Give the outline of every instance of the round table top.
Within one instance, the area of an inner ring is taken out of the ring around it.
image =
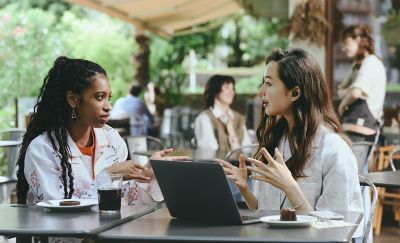
[[[2,140],[4,141],[0,141],[0,147],[4,147],[17,146],[21,144],[21,141],[14,141]]]

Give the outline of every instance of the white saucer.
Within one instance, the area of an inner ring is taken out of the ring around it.
[[[306,227],[310,226],[313,222],[317,221],[317,218],[315,217],[303,215],[297,215],[297,221],[281,221],[280,219],[280,215],[276,215],[272,216],[267,216],[260,218],[260,221],[272,227],[282,227],[289,228],[302,227]]]
[[[79,211],[88,210],[93,206],[98,204],[98,200],[96,199],[60,199],[58,200],[49,200],[38,202],[36,205],[39,207],[45,208],[54,211]],[[80,205],[65,206],[61,206],[58,204],[62,201],[79,201]]]

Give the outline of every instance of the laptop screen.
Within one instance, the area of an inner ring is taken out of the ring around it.
[[[219,163],[212,161],[177,161],[151,160],[150,162],[171,216],[182,219],[199,220],[232,224],[241,224],[242,222],[238,209],[222,167]]]

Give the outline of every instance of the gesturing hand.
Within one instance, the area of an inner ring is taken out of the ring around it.
[[[275,160],[264,147],[260,151],[265,158],[266,158],[269,163],[267,164],[255,159],[249,159],[253,166],[247,168],[251,171],[256,173],[257,175],[250,176],[252,179],[264,181],[280,189],[285,192],[292,185],[296,182],[286,165],[281,154],[277,148],[275,150]]]
[[[168,156],[169,153],[170,155],[173,151],[173,148],[168,148],[170,149],[167,149],[155,152],[150,158],[150,159],[163,160],[186,160],[190,158],[187,156]]]
[[[247,169],[245,163],[245,158],[243,154],[241,154],[239,158],[239,168],[235,166],[230,163],[220,159],[216,159],[216,161],[220,163],[223,167],[226,176],[234,182],[240,191],[243,191],[248,190],[247,177]]]
[[[129,160],[128,160],[113,165],[107,168],[107,172],[111,174],[122,174],[123,178],[123,180],[131,180],[133,179],[139,182],[148,182],[150,181],[152,177],[148,174],[143,173],[149,169],[145,167],[136,162]]]

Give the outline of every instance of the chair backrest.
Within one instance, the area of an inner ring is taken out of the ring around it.
[[[12,146],[8,146],[0,148],[0,164],[4,164],[2,165],[7,167],[5,168],[6,172],[6,176],[10,177],[11,178],[16,178],[16,173],[15,175],[16,167],[16,163],[18,158],[20,146],[19,145],[16,145]],[[22,128],[9,128],[5,130],[0,132],[0,140],[17,141],[22,141],[22,136],[26,133],[26,129]]]
[[[400,160],[400,146],[398,146],[394,148],[389,154],[389,162],[391,167],[393,171],[397,171],[396,164],[398,165]]]
[[[23,136],[26,132],[26,129],[22,128],[9,128],[3,131],[0,131],[0,138],[1,140],[16,141],[21,141]]]
[[[352,150],[357,160],[359,174],[363,174],[368,173],[368,162],[371,157],[372,153],[374,152],[375,144],[372,142],[362,141],[358,141],[360,142],[353,142],[352,145]]]
[[[147,128],[150,124],[145,120],[144,116],[143,116],[139,114],[135,114],[135,115],[130,116],[130,135],[133,136],[137,136],[146,135],[147,133]]]
[[[130,133],[130,120],[129,118],[125,118],[123,119],[110,119],[107,123],[107,124],[118,131],[120,135],[124,137],[129,135]]]
[[[146,152],[149,150],[161,150],[165,148],[164,144],[160,139],[150,136],[127,136],[126,139],[128,147],[129,152],[131,159],[142,164],[142,165],[146,164],[148,159],[147,156],[146,156],[135,154],[135,152]]]
[[[252,157],[255,153],[259,145],[260,144],[252,144],[250,145],[242,146],[236,149],[230,151],[226,154],[225,159],[226,160],[234,159],[238,159],[240,154],[242,153],[245,154],[246,157]]]
[[[368,242],[368,238],[369,238],[372,226],[372,222],[374,214],[375,209],[377,202],[378,197],[377,190],[374,184],[368,179],[360,175],[358,175],[360,184],[364,185],[368,185],[372,193],[372,197],[369,214],[368,213],[368,218],[365,218],[366,222],[365,223],[364,232],[363,236],[362,241],[364,243]],[[363,215],[367,215],[365,211]]]

